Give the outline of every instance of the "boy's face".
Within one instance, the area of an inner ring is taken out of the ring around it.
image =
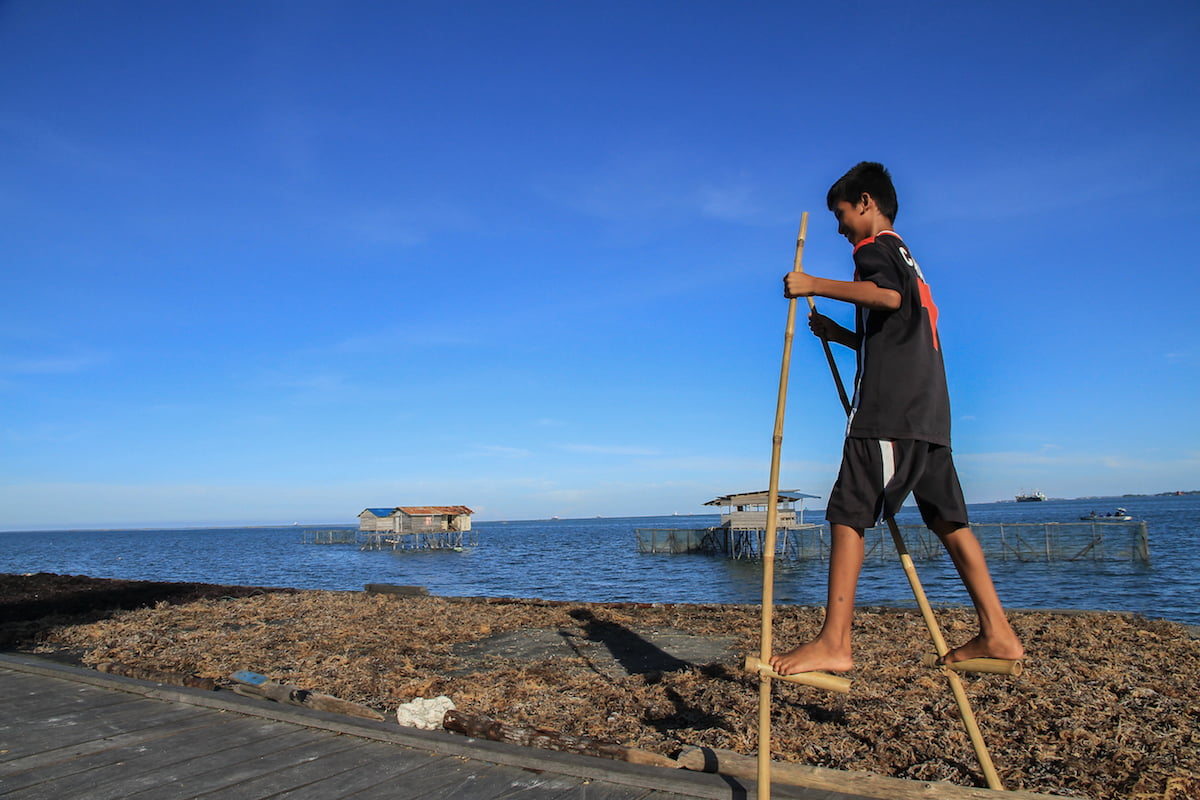
[[[845,201],[838,201],[834,207],[833,212],[838,222],[838,233],[846,237],[853,246],[857,246],[861,241],[872,235],[872,227],[870,217],[866,212],[870,203],[865,195],[863,200],[856,204]]]

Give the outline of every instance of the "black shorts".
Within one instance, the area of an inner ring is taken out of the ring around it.
[[[968,518],[965,501],[949,447],[916,440],[880,440],[848,437],[845,442],[841,468],[827,505],[826,518],[831,524],[842,524],[857,528],[867,528],[878,524],[881,516],[894,516],[910,493],[914,495],[923,520],[928,527],[941,520],[967,526]]]

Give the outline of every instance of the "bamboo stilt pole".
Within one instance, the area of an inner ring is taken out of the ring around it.
[[[772,444],[768,497],[766,536],[762,549],[763,569],[760,651],[759,661],[767,663],[772,655],[773,603],[773,591],[779,472],[792,342],[794,335],[796,311],[796,299],[789,299]],[[757,788],[757,800],[770,800],[771,731],[770,718],[771,672],[759,671],[759,690]],[[803,211],[795,249],[793,271],[800,271],[808,221],[808,213]]]
[[[851,406],[850,400],[845,389],[828,339],[821,337],[822,346],[828,364],[835,379],[835,385],[839,395],[839,398],[846,413],[849,414]],[[816,313],[815,301],[810,295],[807,300],[810,312]]]
[[[957,672],[942,664],[941,669],[947,678],[956,701],[961,718],[966,729],[989,789],[1000,790],[1004,788],[998,776]],[[939,658],[943,657],[949,650],[922,587],[898,526],[892,516],[887,516],[885,520],[891,534],[906,575]],[[849,416],[851,406],[840,373],[832,356],[827,340],[822,339],[835,384],[845,412]],[[808,300],[810,310],[816,312],[815,303],[810,296]]]
[[[941,670],[946,676],[957,704],[960,715],[973,747],[989,789],[1004,790],[1003,785],[995,769],[958,673],[944,665]],[[888,515],[886,521],[904,569],[939,658],[943,657],[949,650],[918,577],[913,563],[894,518]]]

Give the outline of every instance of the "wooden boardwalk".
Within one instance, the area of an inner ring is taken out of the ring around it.
[[[467,738],[439,731],[423,731],[275,704],[228,693],[179,688],[114,676],[14,654],[0,654],[0,797],[17,799],[158,800],[213,798],[300,800],[407,800],[533,798],[552,800],[684,800],[688,798],[754,798],[754,782],[725,776],[659,768]],[[774,785],[770,794],[781,800],[865,800],[860,795],[810,788]]]

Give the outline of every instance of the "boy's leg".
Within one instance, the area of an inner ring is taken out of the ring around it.
[[[1024,655],[1023,647],[1008,621],[991,577],[981,546],[967,523],[967,509],[950,448],[941,446],[931,446],[924,454],[926,461],[913,490],[924,521],[945,546],[974,605],[980,626],[980,633],[968,642],[949,651],[943,660],[948,663],[979,657],[1018,659]]]
[[[864,529],[834,523],[831,527],[831,545],[826,613],[821,631],[816,638],[790,651],[772,656],[769,664],[779,674],[786,675],[812,671],[847,671],[853,667],[851,647],[851,628],[857,583],[864,558]]]
[[[818,637],[787,652],[772,656],[769,663],[776,672],[783,675],[812,671],[847,671],[853,667],[850,638],[857,583],[864,558],[864,529],[875,523],[883,503],[885,465],[879,440],[848,438],[844,441],[842,462],[826,508],[826,519],[830,522],[831,544],[825,619]]]
[[[943,660],[948,663],[979,657],[1016,660],[1023,657],[1024,651],[1019,639],[1008,621],[988,569],[982,549],[970,528],[956,523],[939,520],[929,525],[945,546],[973,602],[981,630],[975,638],[947,653]]]

